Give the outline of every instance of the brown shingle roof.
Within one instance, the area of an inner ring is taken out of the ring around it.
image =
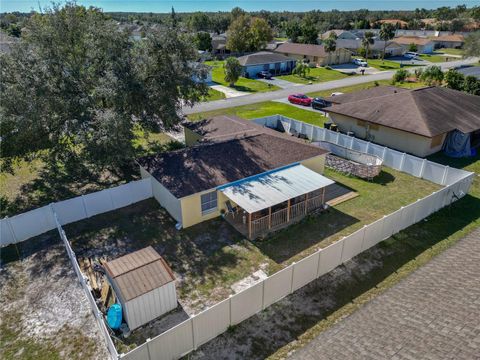
[[[284,62],[289,61],[295,61],[295,59],[290,58],[284,55],[273,52],[263,51],[243,56],[238,58],[238,60],[242,66],[251,65],[258,65],[276,63]]]
[[[327,153],[326,151],[314,146],[281,134],[275,135],[264,132],[238,139],[234,139],[191,147],[171,152],[157,154],[139,159],[138,163],[144,168],[176,197],[180,198],[248,177]]]
[[[330,96],[325,99],[335,104],[342,104],[367,99],[374,98],[379,96],[395,94],[395,93],[409,91],[408,89],[385,85],[386,86],[377,86],[370,88],[352,92],[340,95]]]
[[[263,132],[263,128],[252,121],[246,120],[233,115],[221,115],[210,118],[192,122],[188,121],[182,123],[183,126],[202,136],[206,140],[226,140],[234,138],[242,137],[256,133]]]
[[[275,52],[287,54],[294,54],[310,56],[315,56],[322,57],[327,56],[327,52],[325,50],[324,46],[320,45],[308,44],[288,43],[284,43],[279,45]]]
[[[397,43],[403,45],[415,44],[418,45],[425,45],[431,42],[432,40],[428,38],[419,37],[413,36],[402,36],[400,37],[396,37],[392,40]]]
[[[172,270],[160,255],[150,246],[108,262],[105,265],[106,272],[114,283],[116,290],[120,292],[119,296],[126,302],[151,291],[175,280]]]
[[[335,113],[405,131],[428,137],[433,137],[457,129],[465,133],[471,132],[480,129],[480,97],[462,92],[441,87],[429,87],[407,91],[404,91],[389,95],[379,96],[332,106],[323,110],[328,112]]]
[[[435,41],[450,42],[464,42],[464,35],[454,34],[452,35],[446,35],[434,37],[430,38]]]

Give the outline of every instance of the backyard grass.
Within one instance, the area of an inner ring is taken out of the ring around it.
[[[307,123],[322,126],[327,119],[321,112],[306,110],[287,104],[273,101],[269,101],[235,107],[188,115],[189,120],[198,120],[219,115],[235,115],[247,119],[253,119],[261,117],[274,115],[278,114],[297,119]]]
[[[266,92],[280,89],[279,87],[256,80],[240,77],[233,87],[236,90],[246,92]],[[224,61],[206,61],[205,64],[211,66],[212,66],[212,80],[217,83],[224,86],[230,86],[224,79]]]
[[[434,63],[439,63],[447,61],[445,56],[437,55],[424,54],[420,54],[420,58],[427,61]],[[450,59],[452,59],[451,57]]]
[[[338,71],[332,69],[328,69],[324,67],[320,67],[316,68],[311,68],[309,73],[304,77],[299,76],[294,74],[290,75],[276,76],[276,78],[292,82],[297,83],[303,84],[324,82],[328,81],[339,80],[351,76]]]
[[[336,288],[334,296],[337,302],[332,310],[323,315],[315,324],[305,324],[304,331],[287,344],[277,349],[266,358],[273,360],[285,359],[291,352],[304,346],[321,333],[329,328],[396,284],[416,270],[447,249],[452,246],[465,236],[480,227],[480,156],[468,159],[455,159],[449,158],[442,154],[430,156],[430,160],[454,167],[476,172],[477,175],[470,190],[469,194],[453,204],[433,214],[425,220],[404,230],[357,257],[355,263],[371,259],[382,264],[369,272],[358,272],[347,284]],[[385,254],[380,257],[371,255],[379,251]],[[347,267],[341,266],[341,270],[350,271]]]
[[[379,178],[372,182],[365,181],[349,177],[327,170],[324,174],[342,185],[349,187],[359,193],[358,197],[335,207],[326,213],[308,217],[303,221],[271,236],[264,240],[248,241],[221,218],[205,222],[179,231],[175,230],[173,219],[152,199],[121,209],[93,217],[64,227],[77,256],[98,257],[106,256],[111,259],[150,245],[157,249],[172,267],[179,280],[177,289],[180,302],[188,313],[196,312],[225,298],[234,292],[230,287],[259,269],[271,274],[293,262],[355,231],[362,226],[371,222],[438,189],[438,185],[386,168]]]

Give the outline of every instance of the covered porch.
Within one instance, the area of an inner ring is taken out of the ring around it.
[[[323,207],[325,203],[325,188],[335,183],[331,180],[301,165],[295,165],[230,184],[219,189],[227,198],[226,202],[224,218],[241,233],[250,239],[254,239],[280,229],[298,221],[307,215]]]

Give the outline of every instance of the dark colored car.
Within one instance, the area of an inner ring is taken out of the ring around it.
[[[288,100],[290,103],[307,106],[310,106],[312,102],[312,99],[307,96],[303,94],[293,94],[288,96]]]
[[[263,78],[268,80],[272,78],[272,74],[268,71],[262,71],[257,74],[257,75],[259,78]]]
[[[317,97],[312,100],[312,108],[315,109],[320,110],[327,107],[331,106],[331,103],[321,98]]]

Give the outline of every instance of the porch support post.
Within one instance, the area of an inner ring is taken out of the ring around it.
[[[287,223],[289,222],[290,218],[290,200],[289,198],[287,205]]]
[[[250,240],[252,236],[252,232],[251,217],[251,213],[249,213],[248,218],[248,222],[249,234],[249,238]]]
[[[306,215],[308,211],[307,212],[308,206],[308,192],[305,196],[305,207],[304,211],[305,215]]]
[[[269,229],[271,229],[271,213],[272,215],[271,211],[271,207],[269,207]]]
[[[325,201],[325,186],[322,190],[322,205],[324,205]]]

